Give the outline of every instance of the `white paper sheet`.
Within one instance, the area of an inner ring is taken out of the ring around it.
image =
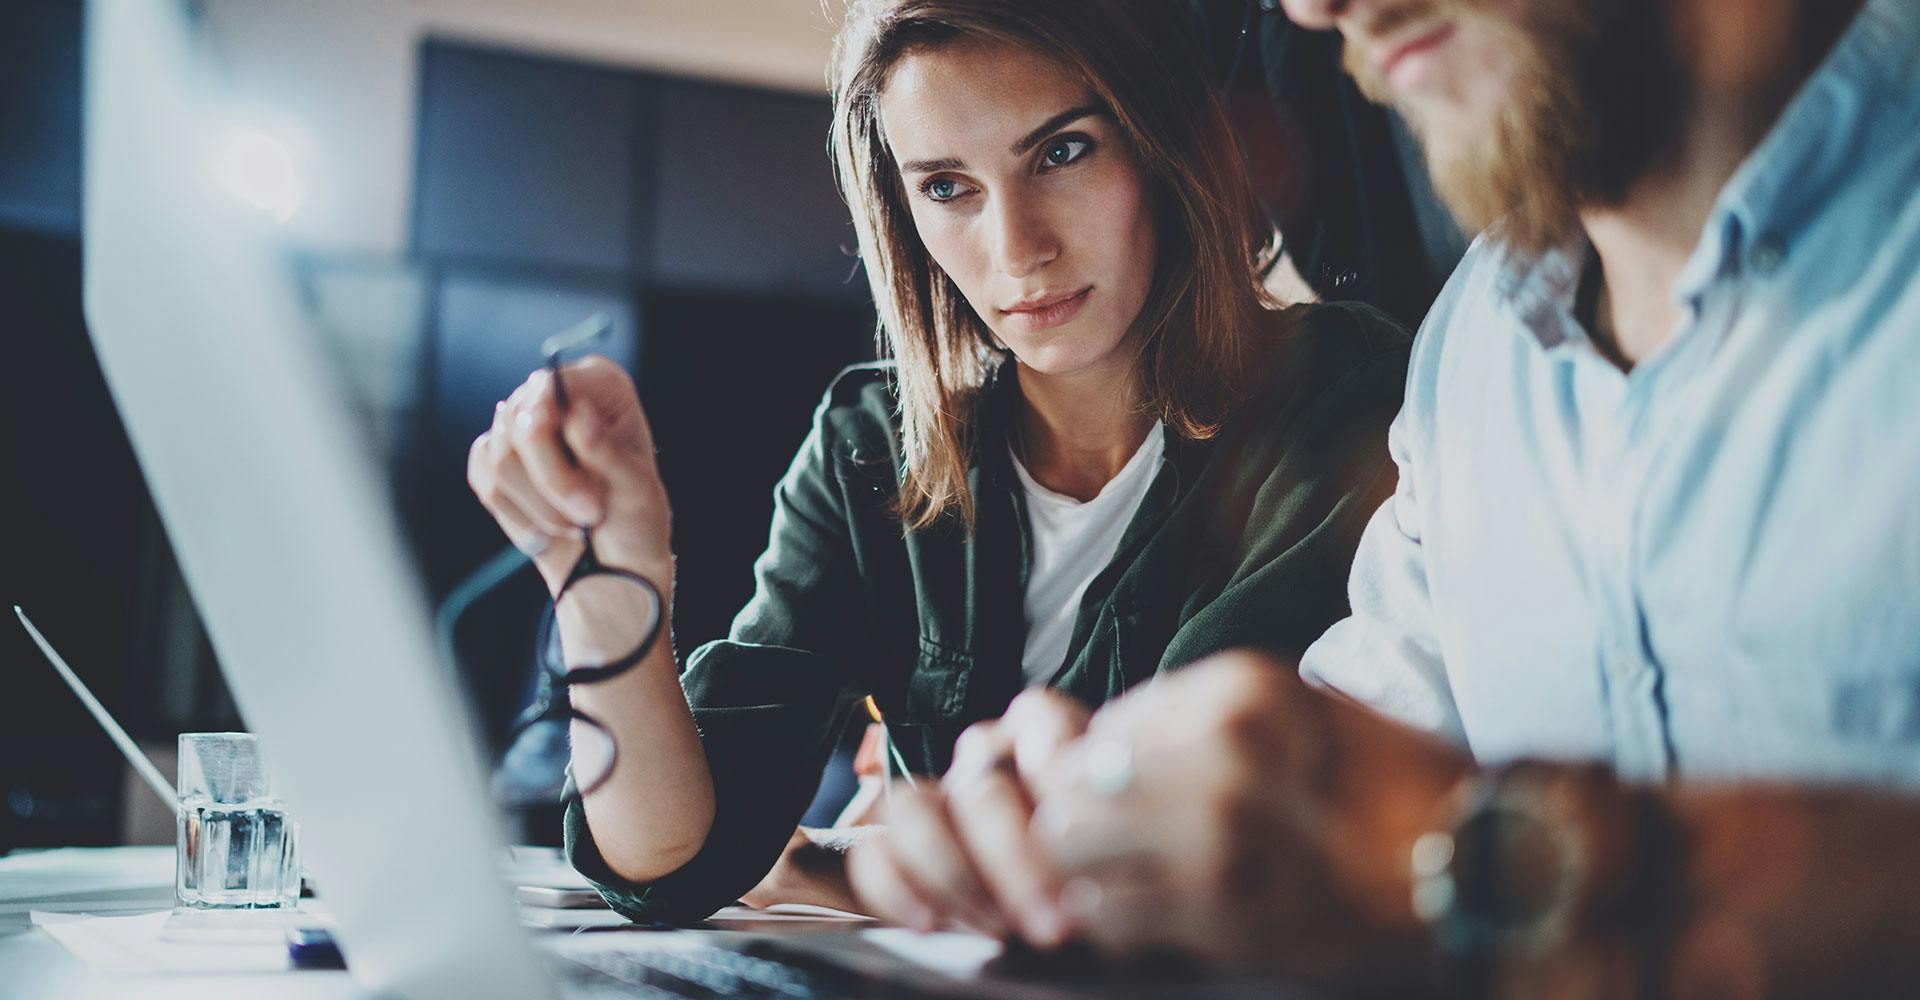
[[[722,923],[728,921],[831,921],[868,922],[874,919],[868,916],[819,905],[800,903],[779,903],[758,909],[742,905],[724,907],[708,918],[710,922]]]
[[[972,933],[954,932],[921,933],[902,928],[875,928],[859,932],[863,940],[897,957],[948,976],[964,979],[976,976],[991,961],[1004,951],[1004,946],[997,940]]]
[[[511,848],[507,858],[497,867],[505,880],[516,886],[533,886],[558,889],[591,889],[590,884],[561,855],[557,849],[522,845]]]
[[[284,922],[274,929],[243,938],[231,932],[222,939],[211,940],[168,932],[169,912],[110,917],[34,911],[31,920],[94,970],[126,974],[282,971],[289,967]]]
[[[136,909],[172,906],[174,887],[174,847],[65,848],[14,853],[0,859],[0,915],[22,913],[34,910],[71,912],[75,910]]]

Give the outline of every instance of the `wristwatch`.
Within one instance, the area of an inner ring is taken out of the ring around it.
[[[1673,907],[1664,904],[1675,883],[1664,874],[1677,862],[1678,840],[1672,836],[1658,794],[1622,785],[1605,767],[1523,762],[1469,775],[1446,801],[1438,824],[1416,841],[1409,857],[1414,911],[1430,927],[1442,980],[1463,994],[1477,996],[1636,996],[1660,964],[1656,953]]]

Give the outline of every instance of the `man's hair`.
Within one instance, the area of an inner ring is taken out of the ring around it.
[[[1247,346],[1268,304],[1258,287],[1258,268],[1272,252],[1272,230],[1255,201],[1224,112],[1207,82],[1185,6],[1163,0],[853,0],[838,38],[830,79],[835,110],[831,141],[838,183],[849,204],[878,312],[880,348],[895,358],[906,469],[896,510],[910,530],[924,529],[951,515],[971,530],[975,508],[966,477],[976,448],[978,405],[991,373],[1004,359],[989,329],[924,247],[911,217],[904,186],[879,120],[878,99],[901,57],[964,39],[1018,45],[1058,61],[1082,79],[1125,136],[1148,180],[1159,236],[1152,284],[1135,326],[1139,348],[1136,373],[1142,405],[1175,432],[1194,439],[1212,436],[1244,395]]]

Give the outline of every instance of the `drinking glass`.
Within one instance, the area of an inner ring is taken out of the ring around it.
[[[274,790],[256,735],[248,733],[187,733],[179,736],[176,898],[179,907],[198,909],[291,909],[298,905],[301,875],[297,829]]]

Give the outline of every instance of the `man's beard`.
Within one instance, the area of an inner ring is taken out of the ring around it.
[[[1396,101],[1371,64],[1350,47],[1347,65],[1364,93],[1376,101],[1395,103],[1421,138],[1435,190],[1461,224],[1472,232],[1482,231],[1523,252],[1536,252],[1566,239],[1581,209],[1614,205],[1671,149],[1686,89],[1670,46],[1664,0],[1536,0],[1526,5],[1528,24],[1518,25],[1479,12],[1480,0],[1413,2],[1382,17],[1379,33],[1440,10],[1458,19],[1478,18],[1495,31],[1518,64],[1504,107],[1481,122],[1462,122],[1450,112],[1434,121],[1416,103]]]

